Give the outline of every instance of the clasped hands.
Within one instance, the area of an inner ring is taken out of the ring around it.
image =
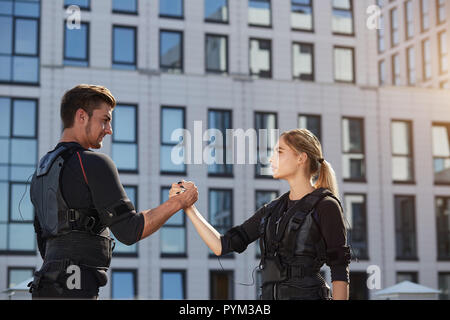
[[[174,198],[180,201],[180,205],[182,209],[185,209],[192,206],[198,199],[198,189],[192,181],[187,181],[183,180],[177,183],[173,183],[169,192],[169,198]]]

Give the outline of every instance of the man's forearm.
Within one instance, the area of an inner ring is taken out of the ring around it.
[[[174,198],[170,198],[170,199],[159,206],[158,207],[141,212],[144,217],[144,228],[141,237],[142,240],[147,237],[153,233],[161,228],[161,227],[173,214],[182,209],[180,201]]]
[[[333,288],[333,300],[348,300],[349,298],[349,286],[347,282],[343,281],[334,281],[332,282]]]

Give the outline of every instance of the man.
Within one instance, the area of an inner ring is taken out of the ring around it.
[[[113,248],[109,230],[124,244],[131,245],[155,232],[176,212],[195,203],[198,198],[197,188],[191,183],[183,183],[186,191],[155,208],[136,213],[135,208],[128,198],[119,180],[117,169],[111,159],[106,155],[88,150],[101,148],[103,138],[113,132],[111,125],[112,115],[116,102],[110,91],[104,87],[92,85],[79,85],[65,93],[61,103],[61,117],[64,127],[61,139],[55,148],[41,159],[32,180],[30,189],[31,199],[36,211],[34,226],[37,236],[39,250],[44,262],[41,269],[36,273],[30,289],[33,299],[56,298],[97,299],[99,287],[105,285]]]

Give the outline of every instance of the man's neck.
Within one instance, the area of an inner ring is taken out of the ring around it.
[[[80,139],[69,129],[65,129],[63,132],[60,140],[59,143],[70,142],[74,142],[79,144],[86,149],[90,148],[89,147],[84,145]]]

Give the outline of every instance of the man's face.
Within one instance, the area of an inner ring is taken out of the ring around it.
[[[98,149],[102,147],[102,142],[104,137],[109,134],[111,135],[113,131],[111,126],[112,114],[112,108],[107,104],[103,102],[100,106],[100,108],[94,110],[92,115],[89,119],[85,129],[86,138],[89,145],[89,148]]]

